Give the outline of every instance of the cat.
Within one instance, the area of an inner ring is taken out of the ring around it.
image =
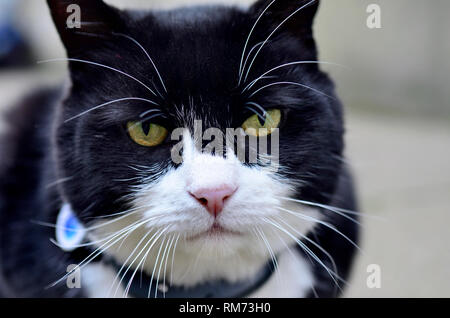
[[[345,288],[358,247],[359,222],[352,178],[344,159],[344,129],[343,110],[332,81],[321,69],[313,33],[314,18],[320,4],[315,0],[259,0],[247,7],[221,5],[188,6],[169,10],[149,11],[119,10],[99,0],[47,0],[51,15],[67,52],[68,59],[52,59],[48,63],[68,62],[70,81],[60,87],[43,89],[24,99],[7,117],[9,129],[1,138],[0,193],[0,296],[8,297],[338,297]],[[228,128],[238,129],[246,138],[244,160],[239,160],[236,147],[219,147],[212,151],[203,151],[209,141],[193,137],[197,121],[205,131],[212,128],[224,133]],[[249,162],[249,140],[253,135],[260,145],[266,140],[278,151],[276,167],[262,160],[275,157],[272,150],[259,153],[256,162]],[[74,4],[80,7],[80,28],[68,26],[68,6]],[[172,160],[175,147],[182,161]],[[175,140],[172,133],[180,129],[182,133]]]

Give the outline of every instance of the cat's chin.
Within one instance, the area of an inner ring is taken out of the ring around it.
[[[203,246],[203,250],[199,251],[193,255],[179,255],[179,260],[185,258],[178,264],[186,264],[186,266],[174,267],[171,272],[174,285],[189,287],[210,281],[218,280],[222,279],[232,283],[252,279],[267,263],[271,259],[267,255],[259,254],[249,255],[250,253],[243,250],[231,252],[226,250],[226,246],[217,246],[217,241],[229,241],[225,238],[221,238],[217,237],[213,239],[203,238],[198,240]]]
[[[238,238],[243,236],[244,234],[240,232],[233,230],[228,229],[216,223],[214,223],[209,229],[198,234],[193,235],[186,238],[186,240],[192,242],[198,240],[217,240],[226,239],[230,237],[233,237]]]
[[[223,279],[232,283],[251,279],[257,275],[263,267],[271,261],[271,254],[280,257],[287,247],[295,243],[292,237],[282,232],[274,232],[272,228],[255,219],[244,224],[242,218],[238,224],[232,216],[211,222],[196,222],[196,227],[177,227],[173,224],[169,231],[162,232],[168,224],[162,224],[149,233],[147,228],[139,228],[126,237],[121,244],[117,244],[117,248],[108,249],[105,253],[114,258],[117,264],[122,265],[126,268],[130,267],[132,273],[140,264],[140,268],[151,277],[156,267],[158,271],[161,264],[167,279],[171,277],[173,285],[190,287],[213,280]],[[285,218],[288,224],[299,233],[306,233],[312,229],[313,223],[304,221],[288,214]],[[109,233],[117,231],[133,220],[127,220],[137,215],[130,215],[125,223],[124,219],[113,223],[107,228]],[[319,217],[314,209],[302,208],[304,215]],[[286,205],[286,208],[293,209],[295,207]],[[140,262],[144,256],[146,262]]]
[[[213,227],[206,231],[183,238],[186,233],[180,233],[180,238],[176,248],[175,258],[172,263],[172,249],[168,255],[167,265],[165,261],[163,266],[167,267],[166,279],[171,278],[173,285],[179,286],[190,287],[213,280],[218,280],[222,279],[232,283],[242,281],[253,278],[271,259],[266,250],[257,248],[259,245],[249,233],[226,230],[223,228]],[[125,269],[134,258],[127,259],[131,252],[137,244],[133,243],[129,246],[130,241],[126,241],[120,248],[105,252],[114,259],[118,265],[126,264]],[[155,267],[159,268],[161,262],[157,262],[158,254],[163,255],[166,245],[157,243],[148,255],[145,263],[141,264],[143,271],[151,277]],[[136,267],[138,262],[134,262],[131,266],[131,273]]]

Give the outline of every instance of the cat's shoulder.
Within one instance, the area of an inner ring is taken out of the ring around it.
[[[11,209],[16,203],[28,200],[38,185],[44,159],[50,151],[50,136],[52,128],[53,116],[57,104],[61,99],[63,91],[61,87],[39,89],[22,98],[14,105],[1,115],[3,126],[0,135],[0,215],[6,209]]]
[[[52,114],[62,96],[63,91],[63,87],[49,87],[47,88],[41,88],[23,97],[6,111],[1,113],[3,127],[0,134],[0,152],[2,155],[2,159],[0,163],[0,176],[3,176],[14,164],[18,160],[25,155],[30,155],[32,149],[38,150],[41,145],[35,144],[49,131],[52,118]]]

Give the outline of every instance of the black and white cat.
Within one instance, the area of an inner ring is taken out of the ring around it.
[[[351,178],[343,162],[343,113],[331,80],[320,70],[312,27],[318,4],[316,0],[260,0],[248,8],[227,6],[195,6],[166,11],[120,11],[98,0],[48,0],[51,13],[69,57],[70,83],[67,87],[41,91],[24,100],[8,117],[9,131],[1,140],[0,193],[0,295],[6,297],[332,297],[340,295],[348,277],[356,247],[358,224]],[[197,140],[195,125],[200,122],[204,131],[213,128],[224,133],[229,128],[245,131],[245,159],[239,160],[236,146],[202,152],[210,140]],[[259,153],[257,162],[249,162],[249,138],[253,135],[259,143],[267,140],[277,147],[277,168],[264,164],[262,158],[273,157],[274,152]],[[67,28],[68,6],[75,4],[81,8],[81,28]],[[67,230],[63,217],[71,219],[70,231],[81,238],[68,247],[55,232]],[[81,288],[69,288],[65,281],[78,272]],[[180,163],[173,160],[174,148],[181,157]],[[173,140],[174,132],[181,129],[181,139]]]

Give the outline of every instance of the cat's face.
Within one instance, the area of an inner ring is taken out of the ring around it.
[[[270,1],[260,1],[249,9],[220,7],[199,7],[166,12],[135,13],[119,12],[106,6],[100,1],[49,1],[55,21],[72,60],[70,64],[72,84],[68,97],[60,108],[55,130],[56,150],[59,177],[68,181],[61,184],[61,193],[87,226],[106,224],[89,233],[92,240],[99,240],[113,233],[120,233],[105,252],[114,255],[119,261],[136,267],[140,264],[151,273],[161,251],[177,251],[174,269],[168,261],[167,269],[178,283],[191,284],[210,278],[221,277],[236,279],[250,276],[270,257],[310,231],[321,216],[316,210],[291,200],[298,199],[319,203],[328,203],[336,184],[342,150],[342,126],[340,105],[335,98],[332,83],[318,68],[316,51],[310,28],[318,3],[305,1],[282,1],[265,10]],[[194,128],[196,120],[201,122],[203,130],[214,128],[224,132],[228,128],[245,127],[256,111],[263,117],[255,123],[264,125],[264,110],[273,115],[279,138],[277,142],[279,165],[276,169],[257,163],[241,162],[230,148],[223,154],[201,152],[195,147]],[[70,2],[81,4],[82,29],[65,29],[65,6]],[[181,162],[174,162],[171,152],[178,141],[171,140],[171,133],[178,128],[183,128]],[[274,70],[249,87],[252,81],[273,68]],[[305,6],[278,28],[283,19]],[[249,38],[249,33],[260,16],[259,20]]]

